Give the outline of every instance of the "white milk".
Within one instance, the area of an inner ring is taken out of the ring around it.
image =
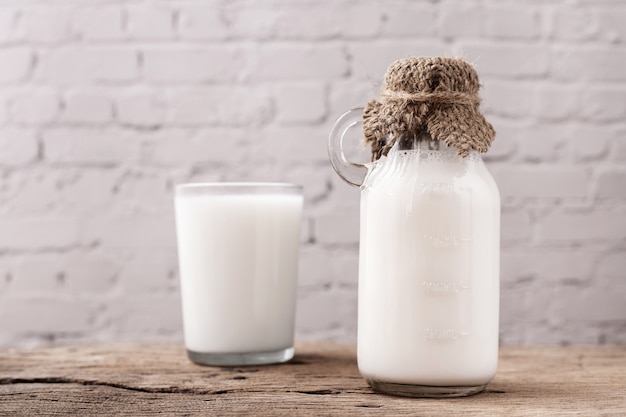
[[[474,154],[463,160],[458,157],[455,150],[437,151],[412,150],[399,152],[393,149],[388,159],[380,161],[368,176],[362,190],[360,242],[358,340],[358,364],[361,372],[367,380],[430,386],[474,386],[486,384],[494,377],[497,366],[499,309],[499,241],[500,207],[497,186],[478,155]]]
[[[277,194],[212,195],[199,193],[187,195],[176,193],[176,215],[185,341],[187,349],[197,352],[232,353],[263,352],[293,347],[294,321],[300,225],[303,202],[302,194],[285,195]]]

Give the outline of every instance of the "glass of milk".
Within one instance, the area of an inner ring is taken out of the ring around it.
[[[176,186],[175,206],[185,344],[189,358],[199,364],[227,366],[278,363],[287,361],[293,357],[294,324],[300,228],[303,204],[302,188],[297,185],[282,183],[193,183]]]

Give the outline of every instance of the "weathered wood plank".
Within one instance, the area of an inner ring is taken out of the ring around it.
[[[299,344],[294,361],[284,365],[225,368],[197,366],[188,361],[182,347],[176,345],[110,344],[101,345],[42,348],[31,350],[0,350],[0,415],[137,415],[158,414],[265,415],[412,415],[472,416],[487,415],[626,415],[626,346],[572,347],[502,347],[498,374],[485,393],[466,398],[439,400],[397,398],[373,393],[358,373],[354,347],[330,344]]]

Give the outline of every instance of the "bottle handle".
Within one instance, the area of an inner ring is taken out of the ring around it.
[[[362,185],[368,172],[367,165],[352,162],[347,159],[343,149],[343,139],[348,130],[358,125],[362,125],[363,108],[356,108],[348,111],[339,117],[331,129],[328,140],[328,152],[331,164],[336,173],[346,182],[351,185],[358,187]]]

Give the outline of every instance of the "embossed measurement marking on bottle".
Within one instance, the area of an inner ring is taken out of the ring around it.
[[[468,241],[468,239],[464,240],[457,235],[453,234],[444,233],[440,234],[424,234],[423,236],[426,241],[431,243],[435,247],[439,248],[458,247],[460,244]]]
[[[471,289],[471,285],[467,283],[460,284],[455,282],[449,281],[423,281],[422,286],[426,294],[436,296],[444,296],[448,295],[457,294],[463,290],[467,290]]]
[[[455,329],[451,328],[425,328],[425,338],[429,340],[446,341],[454,341],[460,338],[465,337],[471,334],[467,331],[459,331]]]

